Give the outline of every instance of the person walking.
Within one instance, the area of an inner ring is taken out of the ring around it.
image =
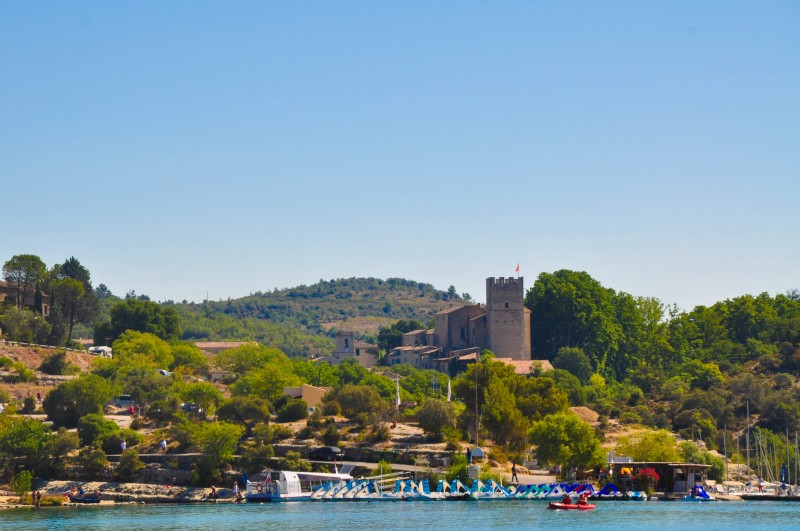
[[[161,450],[165,453],[167,452],[167,443],[165,439],[162,439],[161,443],[160,441],[160,446]]]
[[[127,444],[125,440],[123,439],[120,444],[121,450],[123,453],[127,448]]]

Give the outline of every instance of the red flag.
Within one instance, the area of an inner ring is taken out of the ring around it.
[[[519,273],[520,267],[519,261],[516,267],[516,273]]]

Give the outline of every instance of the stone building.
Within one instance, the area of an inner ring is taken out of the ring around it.
[[[335,336],[336,346],[332,355],[322,359],[332,364],[337,364],[341,361],[347,358],[354,358],[358,363],[366,368],[371,368],[377,365],[378,357],[378,349],[377,345],[364,342],[356,339],[353,331],[339,331]]]
[[[492,351],[496,357],[517,361],[529,361],[531,356],[530,310],[524,307],[523,278],[497,278],[491,277],[486,279],[486,305],[474,304],[459,305],[440,311],[434,315],[434,328],[430,330],[417,330],[403,334],[401,346],[389,353],[389,364],[407,363],[419,368],[436,368],[440,370],[457,362],[460,357],[472,355],[484,349]]]

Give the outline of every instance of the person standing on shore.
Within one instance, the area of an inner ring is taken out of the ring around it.
[[[165,439],[162,439],[161,443],[160,441],[160,446],[161,450],[165,453],[167,452],[167,443]]]
[[[518,481],[516,464],[512,462],[512,466],[511,470],[512,474],[511,479],[511,483],[517,483]]]

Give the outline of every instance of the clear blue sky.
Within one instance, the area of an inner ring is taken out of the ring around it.
[[[484,298],[484,277],[513,275],[518,261],[528,288],[541,271],[584,270],[608,287],[690,308],[749,293],[777,293],[800,286],[800,3],[796,1],[554,1],[287,1],[49,2],[0,0],[0,261],[21,253],[36,253],[50,266],[73,255],[118,296],[132,289],[158,300],[240,297],[256,291],[351,276],[404,277]]]

